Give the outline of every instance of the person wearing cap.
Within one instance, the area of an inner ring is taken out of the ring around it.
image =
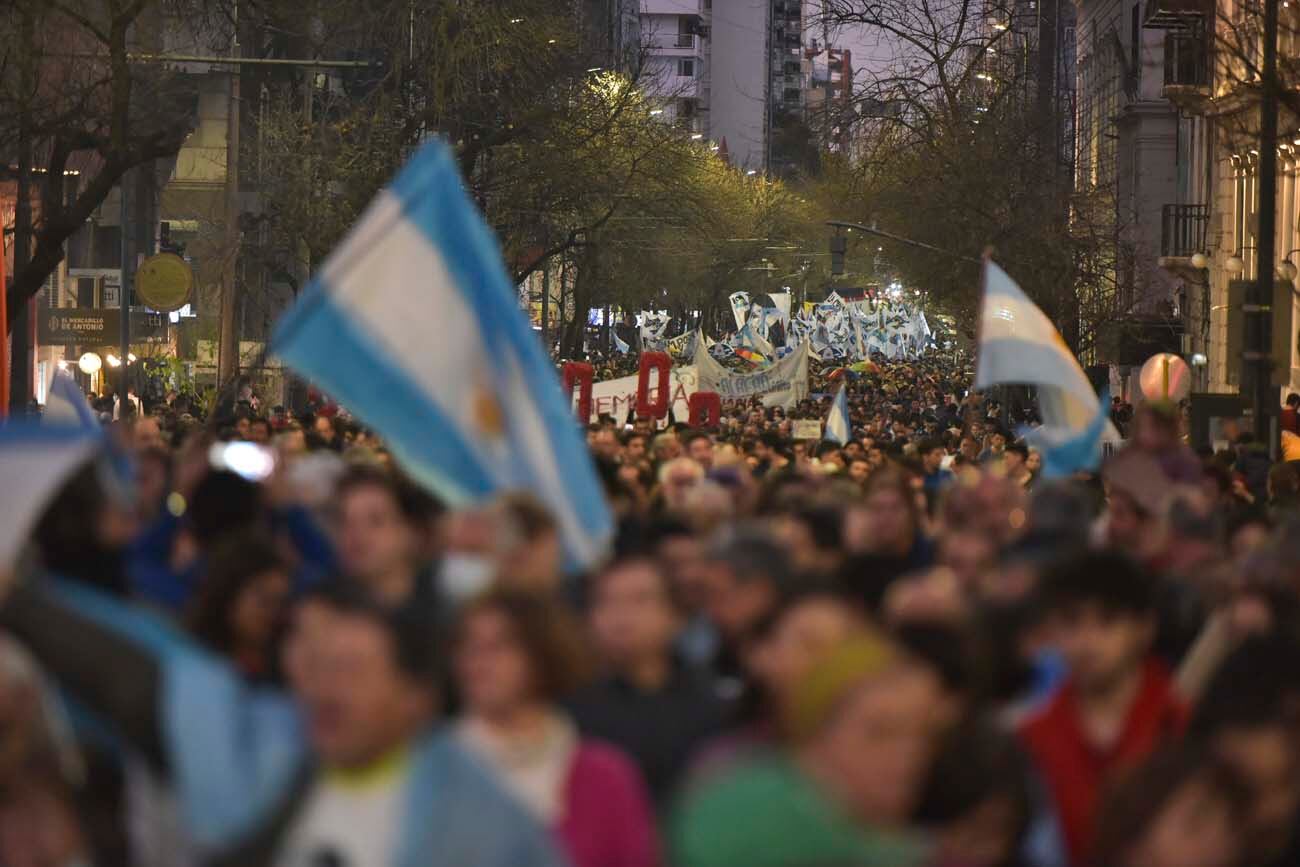
[[[875,633],[865,631],[829,650],[790,696],[783,709],[791,746],[771,756],[753,761],[702,784],[688,795],[671,825],[672,861],[681,867],[774,867],[792,864],[867,864],[889,867],[927,863],[928,845],[906,828],[937,745],[942,687],[936,674]]]

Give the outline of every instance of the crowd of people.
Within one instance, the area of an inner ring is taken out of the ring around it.
[[[213,421],[165,401],[112,421],[110,439],[134,458],[130,479],[107,455],[74,475],[44,512],[0,606],[0,865],[342,865],[793,867],[1238,867],[1300,863],[1300,537],[1297,472],[1246,437],[1218,455],[1192,451],[1177,407],[1147,402],[1128,409],[1129,438],[1096,473],[1049,481],[1000,406],[968,390],[970,373],[950,359],[887,364],[847,382],[852,436],[846,443],[792,439],[794,420],[825,417],[835,382],[819,372],[810,398],[787,411],[754,401],[726,404],[717,429],[608,417],[588,426],[587,441],[618,525],[608,558],[585,575],[568,573],[555,519],[526,493],[453,509],[405,478],[375,433],[323,402],[304,418],[260,406],[248,389]],[[245,442],[266,449],[274,464],[250,470],[232,457]]]

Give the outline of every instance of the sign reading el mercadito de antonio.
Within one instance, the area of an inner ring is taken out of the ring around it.
[[[48,345],[116,345],[120,338],[120,311],[111,309],[81,308],[56,308],[38,311],[38,342]],[[130,339],[132,343],[159,343],[167,340],[167,315],[132,311],[130,320],[131,330]]]
[[[137,302],[161,312],[172,312],[185,306],[190,300],[194,285],[194,274],[189,264],[181,257],[172,253],[161,253],[149,257],[140,264],[135,275],[135,295]]]

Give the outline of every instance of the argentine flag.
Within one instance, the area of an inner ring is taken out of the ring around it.
[[[509,490],[526,490],[540,498],[555,514],[571,565],[586,568],[602,556],[612,533],[612,521],[592,462],[550,360],[532,331],[503,265],[496,239],[465,191],[451,150],[437,141],[420,149],[387,189],[381,191],[274,331],[271,350],[379,432],[407,472],[453,505],[473,504]]]
[[[1095,469],[1100,461],[1102,440],[1116,436],[1086,375],[1054,325],[1009,276],[990,260],[986,260],[975,388],[980,390],[1003,384],[1035,384],[1043,426],[1038,435],[1044,458],[1044,476],[1066,476],[1076,471]]]
[[[845,385],[841,384],[826,420],[823,440],[833,441],[842,446],[846,445],[851,437],[851,430]]]
[[[42,417],[43,423],[77,427],[98,432],[102,430],[98,418],[89,405],[85,395],[70,375],[63,371],[56,369],[51,378],[47,393],[47,397]]]
[[[0,425],[0,520],[0,573],[12,570],[40,516],[66,481],[96,454],[102,443],[100,431],[74,427],[52,426],[17,420]]]

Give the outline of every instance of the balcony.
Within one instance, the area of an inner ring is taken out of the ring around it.
[[[1209,219],[1209,205],[1198,204],[1194,205],[1168,204],[1162,207],[1161,257],[1190,257],[1198,252],[1205,252],[1205,240]]]
[[[1144,6],[1143,27],[1156,29],[1181,30],[1208,22],[1212,24],[1214,19],[1215,5],[1214,0],[1146,0]]]
[[[1192,255],[1206,252],[1206,235],[1209,222],[1209,205],[1165,204],[1162,209],[1161,244],[1159,266],[1183,278],[1199,281],[1201,277],[1191,261]]]
[[[1202,109],[1210,96],[1210,74],[1209,51],[1206,39],[1197,31],[1172,31],[1166,34],[1164,44],[1164,74],[1162,95],[1185,110],[1194,113]]]
[[[702,58],[704,54],[702,40],[694,34],[678,33],[662,34],[655,37],[649,45],[654,54],[663,57],[693,57]]]

